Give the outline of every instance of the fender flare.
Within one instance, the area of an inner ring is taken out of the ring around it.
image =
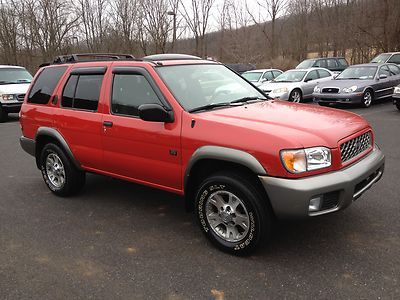
[[[39,127],[36,134],[35,138],[36,144],[36,150],[38,145],[37,140],[41,137],[50,137],[58,142],[62,149],[73,164],[78,170],[82,170],[82,169],[79,162],[78,161],[74,156],[68,144],[64,138],[56,129],[47,127]],[[37,153],[36,158],[37,164],[39,168],[39,155],[41,154],[36,152],[38,151],[34,151]]]
[[[195,151],[188,162],[187,167],[185,171],[184,182],[184,191],[186,191],[190,176],[191,171],[194,165],[199,161],[205,159],[211,159],[225,161],[235,163],[243,166],[248,168],[252,171],[257,175],[267,175],[266,171],[259,161],[251,154],[242,150],[239,150],[231,148],[216,146],[202,146]]]

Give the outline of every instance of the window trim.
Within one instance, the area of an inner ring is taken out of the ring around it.
[[[80,73],[74,74],[71,71],[64,85],[61,93],[60,102],[60,108],[65,109],[77,111],[91,112],[94,113],[98,112],[99,102],[100,104],[101,92],[104,81],[104,73],[102,74],[96,74],[92,73],[90,74],[86,73],[78,74]],[[79,83],[79,80],[81,75],[103,75],[102,79],[102,83],[101,83],[97,108],[96,110],[92,110],[74,107],[74,104],[77,87]],[[74,89],[74,93],[72,101],[72,107],[66,107],[62,105],[63,99],[64,91],[69,81],[72,76],[77,76],[78,78]]]
[[[168,111],[173,111],[171,106],[159,89],[155,82],[153,78],[144,67],[140,67],[136,66],[133,67],[129,66],[115,66],[112,70],[112,77],[110,93],[109,98],[109,111],[110,115],[120,116],[125,117],[140,119],[139,115],[128,115],[124,114],[116,113],[112,111],[112,100],[114,88],[115,75],[136,75],[143,76],[147,81],[154,92],[161,106]]]
[[[103,75],[106,73],[107,69],[107,67],[105,66],[101,66],[97,67],[82,67],[74,68],[70,71],[70,75]]]

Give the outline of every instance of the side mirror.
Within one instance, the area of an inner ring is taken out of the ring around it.
[[[173,113],[174,112],[165,110],[165,108],[158,104],[143,104],[138,107],[138,110],[140,119],[144,120],[145,121],[170,123],[174,121],[174,118]]]
[[[307,78],[303,81],[307,83],[308,82],[312,80],[311,78]]]
[[[385,74],[380,74],[379,77],[379,79],[386,79],[388,76]]]

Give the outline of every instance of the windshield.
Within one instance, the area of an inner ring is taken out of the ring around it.
[[[228,103],[246,97],[266,98],[265,96],[241,77],[223,65],[211,64],[196,64],[194,65],[186,65],[166,66],[158,67],[157,71],[169,89],[185,110],[190,111],[200,107],[212,104]],[[220,78],[219,80],[211,80],[205,81],[204,78],[211,75]]]
[[[305,71],[288,71],[278,76],[278,77],[273,80],[275,82],[298,82],[302,81],[307,72]]]
[[[30,83],[32,79],[32,77],[28,71],[26,69],[22,68],[0,68],[0,84],[13,84],[26,83]]]
[[[388,60],[391,55],[392,54],[381,54],[375,57],[375,58],[371,60],[371,63],[384,63]]]
[[[377,67],[369,66],[364,66],[362,67],[351,67],[346,69],[336,77],[336,80],[351,79],[373,79],[375,76],[377,69]]]
[[[246,72],[242,74],[242,78],[243,77],[249,81],[254,82],[260,81],[259,80],[262,74],[262,72]]]
[[[305,60],[299,64],[296,68],[297,69],[306,69],[310,68],[314,65],[315,61],[315,60],[308,59],[310,60]]]

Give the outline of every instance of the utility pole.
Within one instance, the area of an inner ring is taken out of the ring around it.
[[[176,53],[176,30],[177,32],[176,23],[176,12],[172,11],[168,11],[167,14],[171,16],[173,16],[173,35],[172,48],[172,52]]]

